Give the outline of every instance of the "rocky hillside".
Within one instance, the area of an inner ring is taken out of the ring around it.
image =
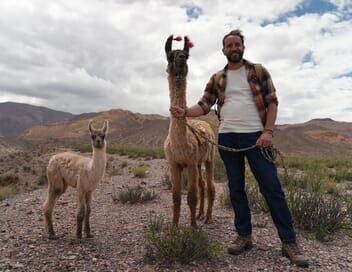
[[[48,108],[43,107],[39,107],[26,104],[17,103],[9,102],[0,103],[0,136],[12,137],[17,135],[27,129],[40,124],[46,124],[56,122],[66,121],[71,119],[75,116],[70,113],[52,110]]]

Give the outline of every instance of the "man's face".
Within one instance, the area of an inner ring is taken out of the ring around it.
[[[244,51],[244,47],[245,48],[240,37],[239,36],[231,35],[227,37],[224,42],[223,52],[224,54],[227,58],[229,62],[236,63],[240,62],[242,59]]]

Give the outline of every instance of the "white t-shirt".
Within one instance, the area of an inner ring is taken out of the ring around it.
[[[263,127],[250,87],[247,78],[245,66],[243,66],[236,70],[227,70],[227,81],[225,93],[225,100],[221,109],[219,133],[227,133],[231,132],[240,133],[244,133],[262,131]]]

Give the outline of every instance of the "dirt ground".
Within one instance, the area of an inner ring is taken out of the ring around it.
[[[233,212],[220,206],[219,197],[225,184],[216,184],[217,194],[213,216],[213,224],[200,226],[209,233],[211,238],[221,244],[224,252],[215,258],[198,260],[186,265],[175,263],[164,265],[149,263],[145,257],[144,237],[151,215],[162,215],[170,221],[172,208],[171,192],[163,182],[167,165],[165,160],[148,160],[132,159],[115,155],[109,155],[109,169],[116,168],[124,161],[127,165],[119,176],[106,176],[94,193],[92,205],[91,226],[94,237],[90,239],[84,238],[80,242],[75,239],[76,218],[76,200],[75,189],[70,188],[59,200],[54,210],[54,227],[59,240],[49,240],[43,228],[44,223],[41,206],[46,196],[46,189],[44,185],[32,191],[22,193],[0,202],[0,271],[325,271],[352,271],[352,237],[342,233],[336,234],[331,242],[323,243],[308,238],[298,230],[298,239],[303,251],[310,258],[310,267],[305,269],[292,266],[286,258],[281,256],[280,243],[269,214],[253,214],[253,231],[255,246],[252,250],[239,256],[226,255],[226,248],[236,237],[233,227]],[[140,185],[156,192],[160,198],[144,204],[125,204],[113,202],[112,195],[126,187]],[[150,172],[146,178],[136,178],[129,169],[142,163],[148,166]],[[180,225],[189,226],[189,210],[186,203],[186,195],[183,194]]]

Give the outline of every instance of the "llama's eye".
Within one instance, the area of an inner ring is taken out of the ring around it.
[[[96,135],[92,135],[92,139],[95,140],[96,139]]]
[[[105,136],[106,135],[101,135],[101,137],[104,141]]]

